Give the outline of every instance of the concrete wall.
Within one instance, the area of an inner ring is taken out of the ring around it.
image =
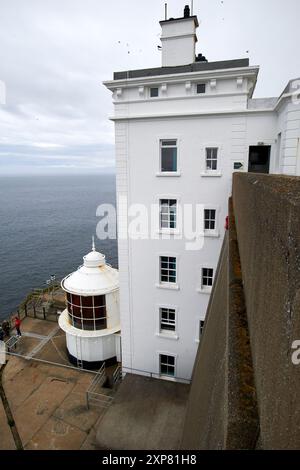
[[[228,266],[228,237],[226,235],[221,253],[216,279],[209,303],[204,330],[197,354],[193,376],[188,408],[185,423],[184,437],[182,447],[186,449],[202,449],[211,448],[218,449],[222,448],[225,437],[224,417],[225,389],[226,347],[226,315],[224,315],[224,307],[227,303]]]
[[[298,396],[300,385],[300,366],[292,363],[292,343],[300,337],[300,179],[294,177],[235,173],[233,180],[233,207],[230,206],[230,226],[228,238],[224,244],[210,304],[208,308],[206,325],[197,355],[182,442],[182,448],[191,449],[252,449],[256,448],[271,449],[298,449],[300,440],[300,407]]]
[[[215,281],[208,309],[204,333],[201,340],[196,359],[193,374],[192,384],[183,435],[182,448],[187,449],[244,449],[253,448],[256,444],[259,426],[255,388],[253,378],[253,369],[245,304],[236,232],[231,200],[230,199],[229,212],[230,231],[226,235],[224,240]]]
[[[291,359],[293,341],[300,338],[300,178],[264,175],[249,175],[234,174],[233,200],[247,309],[252,354],[260,420],[260,440],[262,448],[299,448],[300,436],[300,405],[299,401],[300,379],[300,366],[293,365]]]

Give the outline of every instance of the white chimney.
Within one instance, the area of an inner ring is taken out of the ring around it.
[[[162,34],[161,38],[162,46],[162,67],[185,65],[190,64],[195,62],[195,46],[197,41],[196,30],[199,25],[198,23],[197,16],[190,16],[190,11],[188,6],[186,6],[184,12],[184,16],[180,18],[165,20],[160,22],[162,29]]]

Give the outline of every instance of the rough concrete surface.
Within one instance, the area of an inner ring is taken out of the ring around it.
[[[224,446],[225,435],[224,414],[226,387],[225,379],[226,357],[226,308],[228,292],[227,288],[228,282],[228,237],[226,236],[224,242],[212,292],[210,298],[204,329],[195,362],[192,380],[192,384],[189,398],[181,446],[184,449],[205,449],[209,448],[220,449]]]
[[[227,361],[226,374],[227,394],[225,419],[224,420],[226,430],[224,446],[225,449],[251,449],[255,448],[259,432],[259,423],[252,357],[246,307],[236,229],[232,205],[232,201],[230,198],[229,203],[229,222],[228,271],[228,298],[227,319],[227,336],[226,340],[227,350],[226,357]]]
[[[233,180],[233,212],[229,213],[229,241],[225,240],[208,310],[205,328],[197,354],[182,441],[182,448],[211,449],[261,448],[266,449],[298,449],[300,444],[300,403],[298,397],[300,386],[300,366],[292,363],[293,341],[300,340],[300,178],[268,175],[235,173]]]
[[[233,180],[233,198],[248,318],[260,420],[260,446],[265,449],[298,449],[300,444],[300,403],[299,399],[300,381],[300,366],[293,365],[291,358],[293,341],[300,338],[300,178],[283,176],[240,174],[236,173]]]
[[[0,450],[15,450],[15,445],[10,428],[7,422],[7,417],[4,411],[1,401],[0,402]]]
[[[120,386],[111,405],[100,422],[97,431],[97,442],[100,449],[116,449],[120,450],[141,449],[149,450],[164,449],[178,449],[179,447],[189,388],[189,385],[169,381],[165,381],[131,374],[127,374]]]
[[[65,450],[86,448],[97,449],[95,438],[96,433],[95,426],[101,418],[104,412],[104,408],[92,408],[88,410],[86,406],[86,391],[94,377],[94,374],[55,365],[50,365],[9,355],[7,364],[3,374],[3,385],[14,419],[25,449],[34,449],[38,450],[57,449]],[[53,362],[65,363],[64,356],[65,343],[60,332],[56,332],[58,324],[41,320],[26,318],[22,324],[22,330],[29,335],[33,333],[45,336],[55,332],[56,349],[51,341],[47,342],[38,354],[39,358],[46,359]],[[14,444],[1,402],[0,404],[0,449],[14,449]],[[30,343],[31,336],[23,336],[17,345],[16,353],[30,354],[36,345]]]

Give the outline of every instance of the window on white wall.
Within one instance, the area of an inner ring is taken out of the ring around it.
[[[175,199],[161,199],[160,202],[160,229],[176,229],[177,223],[177,200]]]
[[[150,97],[153,98],[158,97],[159,95],[159,88],[157,87],[151,87],[150,90]]]
[[[175,309],[171,308],[166,308],[162,307],[164,308],[160,308],[160,332],[174,333],[176,329],[176,313]]]
[[[160,354],[160,374],[166,376],[175,377],[175,356],[170,355]]]
[[[196,88],[197,92],[197,94],[205,94],[206,92],[206,84],[204,83],[198,83]]]
[[[177,141],[176,139],[172,140],[170,139],[168,140],[161,140],[160,143],[160,171],[163,172],[177,172]]]
[[[204,209],[204,231],[206,234],[215,233],[216,231],[216,209]]]
[[[205,324],[204,320],[200,320],[199,323],[199,341],[200,341],[202,336],[204,327],[204,322]]]
[[[218,169],[218,148],[216,147],[208,147],[204,150],[206,150],[206,171],[211,172],[216,172]]]
[[[161,256],[160,259],[160,283],[165,284],[176,284],[177,278],[177,262],[176,257],[165,256]]]
[[[203,291],[207,291],[210,292],[213,285],[214,270],[211,268],[203,267],[201,271],[201,288]]]

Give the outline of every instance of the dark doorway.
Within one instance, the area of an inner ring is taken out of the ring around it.
[[[271,146],[263,145],[259,146],[249,146],[249,161],[248,172],[261,173],[269,173],[270,155]]]

